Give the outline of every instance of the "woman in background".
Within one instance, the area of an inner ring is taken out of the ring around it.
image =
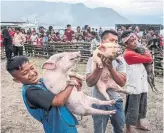
[[[4,29],[2,33],[3,34],[3,38],[4,38],[3,42],[5,49],[7,60],[11,59],[12,55],[12,47],[13,49],[12,44],[12,38],[10,34],[9,33],[8,29]]]

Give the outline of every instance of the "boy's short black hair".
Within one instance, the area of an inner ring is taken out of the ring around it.
[[[16,56],[14,57],[13,57],[7,61],[6,70],[7,68],[7,70],[10,74],[15,71],[20,69],[20,66],[21,68],[23,64],[29,62],[29,59],[25,56]]]
[[[118,33],[114,30],[106,30],[102,33],[101,38],[103,40],[104,40],[106,35],[111,34],[118,36]]]

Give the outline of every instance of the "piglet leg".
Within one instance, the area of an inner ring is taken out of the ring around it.
[[[116,113],[116,110],[107,111],[95,109],[91,107],[87,106],[85,106],[85,108],[86,110],[84,115],[112,115]]]
[[[107,92],[106,91],[106,86],[102,81],[100,84],[98,80],[97,87],[99,91],[106,99],[106,100],[110,100],[110,98]]]
[[[99,105],[110,105],[110,106],[114,104],[115,104],[115,100],[105,101],[99,100],[99,99],[87,96],[86,95],[89,106],[90,105],[94,104]]]

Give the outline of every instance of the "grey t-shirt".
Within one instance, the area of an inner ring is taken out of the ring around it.
[[[115,69],[119,72],[123,72],[126,73],[126,63],[123,57],[123,56],[118,57],[121,59],[119,60],[123,63],[118,63],[116,60],[112,61],[112,64]],[[95,85],[93,88],[92,86],[92,96],[101,100],[105,100],[105,97],[100,93],[96,87]],[[117,100],[122,98],[121,97],[119,93],[111,90],[112,89],[108,89],[108,91],[107,91],[111,99]],[[86,70],[86,74],[88,74],[92,73],[91,67],[92,63],[92,57],[90,57],[87,63]]]

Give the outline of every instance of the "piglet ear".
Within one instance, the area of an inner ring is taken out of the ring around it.
[[[47,60],[49,61],[44,62],[42,66],[42,69],[51,70],[57,69],[56,68],[56,64],[54,62]]]

